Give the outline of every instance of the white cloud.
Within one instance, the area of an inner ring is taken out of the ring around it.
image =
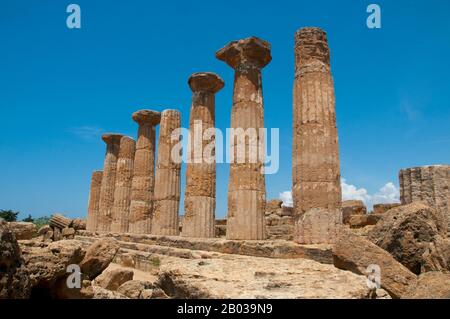
[[[68,129],[68,133],[69,132],[83,139],[91,140],[100,138],[101,134],[105,131],[103,129],[96,127],[86,126],[82,126],[80,127],[73,127]]]
[[[347,184],[346,179],[341,179],[342,196],[343,200],[362,200],[370,211],[372,209],[374,204],[388,203],[392,203],[399,202],[399,191],[395,185],[391,182],[389,182],[382,187],[376,192],[373,194],[369,194],[365,188],[359,188],[351,184]]]
[[[358,188],[355,186],[351,184],[347,184],[345,179],[343,178],[341,179],[342,199],[345,200],[361,200],[367,204],[368,200],[369,202],[371,197],[365,188]]]
[[[399,202],[399,191],[395,185],[391,182],[389,182],[382,187],[376,192],[374,194],[370,194],[365,188],[358,188],[357,186],[350,184],[349,185],[343,177],[341,181],[342,195],[342,200],[362,200],[368,208],[370,210],[372,210],[374,204],[387,203],[394,203]],[[290,191],[285,191],[279,194],[279,198],[283,201],[284,206],[293,207],[292,192]]]
[[[378,192],[373,195],[373,204],[384,203],[388,203],[399,202],[399,198],[400,196],[399,191],[396,187],[392,182],[389,182],[381,188]]]
[[[283,206],[288,207],[293,207],[292,191],[285,191],[279,194],[280,201],[281,199],[283,202]]]

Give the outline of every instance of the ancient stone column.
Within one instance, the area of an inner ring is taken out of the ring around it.
[[[152,234],[163,235],[179,235],[179,230],[178,219],[180,195],[180,178],[181,162],[172,157],[172,151],[176,145],[180,145],[180,134],[173,134],[175,130],[181,128],[181,116],[179,111],[175,110],[166,110],[161,113],[161,119],[158,149],[157,165],[155,187],[155,204],[152,231]]]
[[[159,124],[161,116],[159,112],[148,110],[142,110],[135,112],[132,116],[133,120],[139,124],[134,164],[132,184],[129,223],[129,233],[144,234],[150,234],[151,230],[153,211],[155,176],[155,141],[156,131],[155,126]]]
[[[100,192],[103,173],[102,171],[94,171],[92,174],[91,181],[89,197],[88,206],[88,213],[86,225],[86,230],[93,232],[97,229],[97,222],[99,211],[99,206]]]
[[[184,203],[184,216],[182,232],[182,236],[188,237],[207,238],[215,238],[216,176],[215,145],[214,135],[211,131],[215,129],[215,93],[224,87],[224,81],[217,75],[213,73],[195,73],[190,77],[188,82],[193,93],[190,115],[190,120],[189,137],[187,155],[188,161],[186,171],[186,183]]]
[[[450,232],[450,165],[433,165],[431,166],[426,166],[403,169],[399,171],[400,191],[400,198],[403,205],[419,201],[425,201],[429,206],[441,211],[444,214],[448,221],[448,229]]]
[[[110,229],[112,218],[112,210],[114,199],[115,182],[117,161],[120,147],[120,141],[123,135],[119,134],[106,134],[101,137],[107,146],[101,186],[99,204],[99,216],[96,230],[104,232],[110,231]]]
[[[303,28],[295,33],[295,73],[293,105],[293,197],[295,214],[298,219],[296,231],[298,242],[308,244],[309,235],[303,233],[302,225],[309,224],[303,217],[312,215],[303,215],[314,207],[317,214],[326,210],[330,213],[328,218],[314,218],[325,224],[319,225],[313,222],[307,232],[315,232],[315,226],[320,233],[320,228],[333,227],[340,217],[332,214],[338,214],[341,206],[340,165],[339,158],[335,108],[334,86],[330,68],[330,55],[326,33],[318,28]],[[312,234],[316,243],[321,241],[324,243],[333,242],[334,238],[326,238],[330,233],[332,237],[335,231],[326,231],[321,239]]]
[[[294,88],[294,128],[293,151],[293,192],[294,206],[297,213],[301,214],[312,208],[320,208],[339,209],[341,205],[340,170],[334,94],[334,86],[330,68],[330,54],[327,41],[326,33],[318,28],[305,28],[298,31],[295,36],[295,54],[296,68]]]
[[[265,140],[264,131],[259,130],[264,128],[264,109],[263,102],[261,69],[271,62],[270,43],[255,37],[231,42],[216,53],[217,58],[225,62],[235,70],[233,96],[233,102],[231,118],[231,128],[235,130],[231,134],[231,156],[228,198],[227,239],[250,240],[260,240],[266,238],[264,214],[266,198],[264,168]]]
[[[116,172],[116,177],[114,199],[112,214],[111,232],[120,233],[127,233],[128,231],[130,206],[131,200],[131,192],[133,172],[133,166],[136,144],[134,140],[130,137],[124,136],[121,140]]]

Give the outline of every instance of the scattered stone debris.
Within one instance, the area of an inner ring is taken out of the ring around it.
[[[38,230],[36,225],[32,223],[28,222],[10,222],[9,225],[10,230],[14,233],[16,239],[19,240],[27,240],[32,238],[36,235]]]
[[[68,218],[60,214],[54,214],[49,221],[49,225],[45,225],[40,228],[35,234],[41,236],[42,240],[48,242],[61,240],[74,239],[77,231],[86,229],[86,221],[82,219],[77,218],[73,219]],[[31,239],[31,237],[27,238],[22,239]]]
[[[342,222],[345,224],[349,224],[350,218],[355,215],[359,216],[363,216],[367,214],[367,210],[365,205],[363,201],[359,200],[348,200],[342,202]]]

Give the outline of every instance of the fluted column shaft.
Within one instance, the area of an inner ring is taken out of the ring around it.
[[[136,145],[132,183],[130,208],[129,227],[128,231],[131,233],[142,234],[150,234],[151,230],[153,214],[155,175],[155,141],[156,131],[155,126],[160,122],[160,113],[149,110],[141,110],[133,114],[133,120],[137,122],[139,126],[138,131],[138,137]]]
[[[442,212],[448,220],[448,231],[450,232],[450,165],[434,165],[432,166],[428,166],[409,168],[400,170],[399,174],[400,188],[400,198],[403,205],[419,201],[424,201],[430,206]]]
[[[114,200],[112,215],[111,232],[122,233],[127,233],[128,231],[130,206],[131,200],[131,193],[133,170],[133,164],[134,160],[136,143],[132,138],[124,136],[121,140],[116,172],[116,176]]]
[[[295,55],[296,69],[294,86],[293,121],[293,192],[294,208],[297,215],[301,215],[312,208],[321,208],[333,210],[341,208],[340,164],[339,160],[338,139],[336,123],[334,86],[330,68],[330,55],[327,40],[326,33],[318,28],[307,28],[297,31],[295,38]]]
[[[106,232],[110,231],[110,228],[112,220],[112,209],[114,201],[114,197],[116,173],[117,162],[120,148],[120,140],[123,135],[115,134],[107,134],[102,137],[107,146],[100,193],[99,206],[99,216],[97,226],[98,231]]]
[[[86,229],[91,232],[96,231],[97,227],[98,218],[99,210],[99,204],[101,185],[103,173],[102,171],[94,171],[92,174],[91,181],[89,197],[88,211],[88,215],[86,225]]]
[[[223,87],[223,81],[216,75],[212,73],[194,73],[188,81],[193,92],[191,109],[190,114],[190,123],[188,147],[188,160],[186,171],[186,183],[184,203],[184,214],[182,236],[188,237],[207,238],[215,238],[216,179],[215,140],[209,133],[215,129],[215,93]]]
[[[265,142],[264,133],[259,130],[264,128],[264,111],[262,89],[261,69],[271,61],[270,50],[270,44],[258,38],[249,38],[230,43],[215,54],[217,58],[224,61],[235,70],[233,94],[233,102],[231,118],[231,128],[238,130],[231,137],[231,148],[232,160],[230,164],[230,172],[228,197],[227,239],[252,240],[260,240],[266,238],[265,229],[264,214],[266,198],[264,167]]]
[[[157,163],[155,186],[155,202],[153,223],[152,230],[152,234],[167,235],[179,235],[178,219],[180,195],[180,176],[181,164],[173,160],[171,154],[172,150],[180,141],[180,134],[172,140],[172,133],[181,127],[181,116],[179,111],[173,110],[166,110],[161,113],[160,133],[159,137]]]

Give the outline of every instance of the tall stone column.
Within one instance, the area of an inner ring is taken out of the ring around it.
[[[430,206],[442,212],[447,219],[449,233],[450,231],[450,165],[432,165],[430,166],[426,166],[402,169],[399,173],[400,189],[400,198],[403,205],[419,201],[424,201]]]
[[[89,197],[88,206],[88,213],[86,225],[86,230],[93,232],[97,230],[97,226],[99,211],[99,203],[101,186],[103,171],[94,171],[92,174],[91,181]]]
[[[173,130],[181,128],[181,116],[179,111],[175,110],[166,110],[161,113],[161,119],[158,149],[157,165],[155,187],[155,204],[152,233],[158,235],[179,235],[178,219],[180,195],[180,177],[181,163],[174,161],[171,155],[173,149],[180,141],[180,135],[177,135],[173,140],[172,137]]]
[[[132,114],[132,119],[139,124],[134,164],[132,183],[129,224],[129,232],[139,234],[150,234],[151,230],[153,211],[155,176],[155,141],[156,131],[155,126],[159,124],[161,116],[159,112],[148,110],[141,110]]]
[[[136,143],[131,137],[123,136],[121,140],[116,172],[116,176],[113,208],[112,215],[111,232],[122,233],[127,233],[128,231],[130,206],[131,200],[131,193],[133,170],[133,164],[134,160]]]
[[[252,37],[245,39],[231,42],[216,53],[217,58],[225,62],[235,70],[233,96],[233,102],[231,118],[231,128],[235,130],[231,137],[231,154],[233,158],[230,165],[230,174],[228,196],[227,238],[242,240],[260,240],[266,238],[264,216],[266,191],[265,190],[264,160],[265,148],[265,140],[260,128],[264,128],[264,113],[261,69],[271,61],[270,44],[256,37]]]
[[[117,163],[120,146],[120,141],[123,135],[119,134],[106,134],[101,137],[107,146],[102,179],[101,186],[99,204],[99,215],[97,227],[98,231],[106,232],[110,230],[112,219],[112,210],[114,199],[116,172]]]
[[[188,143],[188,157],[190,160],[187,165],[186,172],[186,183],[184,203],[184,213],[182,236],[186,237],[211,238],[215,237],[216,180],[215,140],[210,131],[215,129],[215,93],[222,89],[224,85],[223,80],[217,75],[213,73],[194,73],[189,79],[188,83],[193,92],[192,103],[190,114],[190,139]]]
[[[339,212],[341,205],[340,167],[336,121],[334,86],[330,66],[330,53],[326,33],[318,28],[303,28],[295,33],[295,74],[293,104],[293,197],[295,214],[298,219],[296,231],[296,240],[301,243],[309,244],[309,237],[314,237],[314,243],[321,242],[326,243],[334,241],[335,231],[331,231],[339,221]],[[313,209],[317,215],[328,211],[328,217],[324,218],[313,217],[311,213],[304,214]],[[316,222],[311,224],[304,218],[320,220],[320,225]],[[322,235],[312,233],[321,232],[325,229],[329,229]],[[312,227],[303,227],[309,223]],[[310,234],[303,233],[307,230]]]

